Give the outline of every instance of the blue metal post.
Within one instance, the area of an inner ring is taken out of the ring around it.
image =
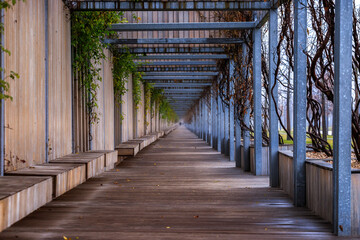
[[[352,41],[353,1],[336,1],[335,8],[335,47],[334,51],[335,57],[334,106],[335,125],[334,138],[334,154],[333,177],[334,195],[333,204],[334,232],[340,236],[351,236],[351,145],[351,118],[352,96],[351,92],[352,82]]]
[[[241,132],[240,121],[236,119],[235,122],[235,139],[236,137],[235,146],[235,157],[236,167],[240,168],[241,167]]]
[[[307,2],[306,0],[295,0],[294,3],[294,77],[294,150],[293,154],[294,164],[294,202],[295,206],[305,206],[306,200],[306,189],[305,191],[306,184],[305,171],[306,149],[306,96],[307,91],[306,87],[307,71],[307,58],[303,51],[306,49],[307,39],[307,11],[305,7]]]
[[[279,160],[278,156],[279,144],[278,121],[278,117],[276,113],[276,104],[278,100],[278,88],[276,83],[275,87],[274,84],[276,79],[275,73],[277,58],[277,53],[276,53],[278,41],[278,13],[277,8],[269,10],[269,85],[268,89],[269,95],[269,136],[270,140],[269,149],[270,171],[270,187],[279,187]],[[272,99],[271,92],[273,85],[274,86]]]
[[[222,152],[222,122],[222,117],[221,100],[219,95],[218,94],[217,101],[217,108],[218,106],[217,115],[217,128],[218,132],[217,137],[217,150],[218,152]]]
[[[224,106],[224,138],[224,147],[225,149],[224,154],[227,156],[229,156],[229,107],[225,105]]]
[[[235,98],[231,97],[229,104],[229,155],[230,161],[235,161],[235,152],[234,133],[234,99]],[[229,66],[229,91],[231,95],[234,96],[234,85],[232,80],[234,73],[234,61],[230,59]]]
[[[211,124],[212,122],[211,129],[211,145],[215,150],[216,146],[215,147],[216,140],[216,136],[217,132],[216,125],[216,106],[215,95],[215,91],[216,90],[212,89],[211,96]]]
[[[49,159],[49,104],[48,97],[49,67],[49,46],[48,25],[49,27],[48,20],[48,0],[44,0],[45,16],[44,22],[45,28],[45,162],[48,163]]]
[[[242,166],[244,171],[250,171],[250,134],[248,130],[244,128],[243,133],[243,152],[244,166]],[[251,108],[250,110],[250,105],[249,101],[246,101],[245,105],[247,109],[245,114],[244,117],[244,123],[246,126],[250,126],[250,114]],[[246,44],[243,44],[242,47],[242,52],[243,56],[242,57],[245,64],[246,59],[249,57],[248,54],[248,48]],[[245,66],[242,74],[246,75],[245,74]]]
[[[262,123],[261,100],[261,43],[261,29],[254,29],[253,32],[253,88],[254,120],[254,150],[255,172],[256,175],[262,175]]]
[[[0,145],[0,176],[4,176],[5,166],[5,115],[5,100],[1,98],[1,102],[0,131],[0,140],[1,138]],[[3,50],[0,50],[1,56],[1,69],[0,76],[1,74],[1,79],[4,79],[5,54]],[[5,41],[5,35],[4,30],[1,35],[1,44],[4,45]],[[1,9],[1,23],[4,24],[4,9]],[[5,89],[1,88],[1,92],[3,93]]]
[[[214,111],[213,98],[213,94],[211,89],[210,94],[210,107],[209,124],[209,141],[208,141],[211,147],[213,147],[213,135],[214,137],[213,130],[213,120],[214,122],[213,115]]]
[[[224,154],[225,154],[225,144],[224,146],[225,138],[225,120],[224,103],[223,105],[222,100],[220,100],[221,110],[221,153]]]

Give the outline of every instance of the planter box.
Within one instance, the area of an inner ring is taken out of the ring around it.
[[[284,191],[284,192],[288,194],[291,199],[293,199],[294,191],[294,179],[293,158],[293,152],[289,150],[285,150],[283,151],[279,151],[279,182],[280,186]]]
[[[270,170],[269,151],[269,147],[267,146],[263,146],[262,149],[262,171],[260,175],[269,176],[270,174]],[[254,174],[255,174],[255,170],[254,149],[254,145],[250,145],[250,171]],[[293,149],[293,145],[287,144],[285,145],[279,145],[279,151],[286,150],[291,150]]]
[[[317,215],[326,220],[332,223],[333,209],[333,181],[332,164],[328,163],[323,160],[312,160],[308,159],[306,162],[306,206]],[[293,199],[294,188],[293,171],[293,151],[279,151],[279,175],[280,187]],[[351,198],[352,214],[351,218],[352,228],[352,236],[360,236],[360,170],[352,170],[351,177]]]
[[[332,223],[333,207],[333,165],[322,160],[306,160],[306,195],[307,207],[326,220]],[[351,175],[351,222],[351,230],[353,236],[360,236],[360,171],[353,169]]]

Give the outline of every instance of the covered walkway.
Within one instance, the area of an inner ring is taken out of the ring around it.
[[[136,157],[127,159],[116,168],[91,179],[74,189],[66,193],[17,223],[0,234],[0,239],[63,239],[63,236],[73,239],[223,239],[328,239],[335,238],[331,233],[331,225],[320,219],[304,208],[295,208],[287,195],[281,190],[269,187],[269,177],[257,176],[244,172],[226,158],[206,144],[182,125],[173,132],[142,151]]]

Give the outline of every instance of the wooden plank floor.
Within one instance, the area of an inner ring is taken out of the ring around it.
[[[332,239],[331,228],[329,224],[313,215],[309,210],[293,207],[290,200],[281,190],[268,188],[268,178],[253,176],[238,169],[226,158],[212,149],[183,127],[179,127],[177,130],[143,150],[135,157],[126,160],[114,170],[102,174],[66,193],[14,225],[0,234],[0,239],[61,239],[65,236],[72,239],[180,239]]]

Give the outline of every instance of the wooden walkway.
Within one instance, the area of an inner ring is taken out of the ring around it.
[[[88,180],[87,182],[66,193],[1,233],[0,239],[61,239],[65,236],[72,239],[94,240],[105,239],[205,239],[323,239],[334,238],[329,224],[314,216],[309,210],[294,207],[288,197],[280,190],[268,188],[268,177],[256,177],[236,168],[228,159],[212,149],[184,127],[180,127],[169,135],[153,144],[133,158],[126,160],[115,169]]]

